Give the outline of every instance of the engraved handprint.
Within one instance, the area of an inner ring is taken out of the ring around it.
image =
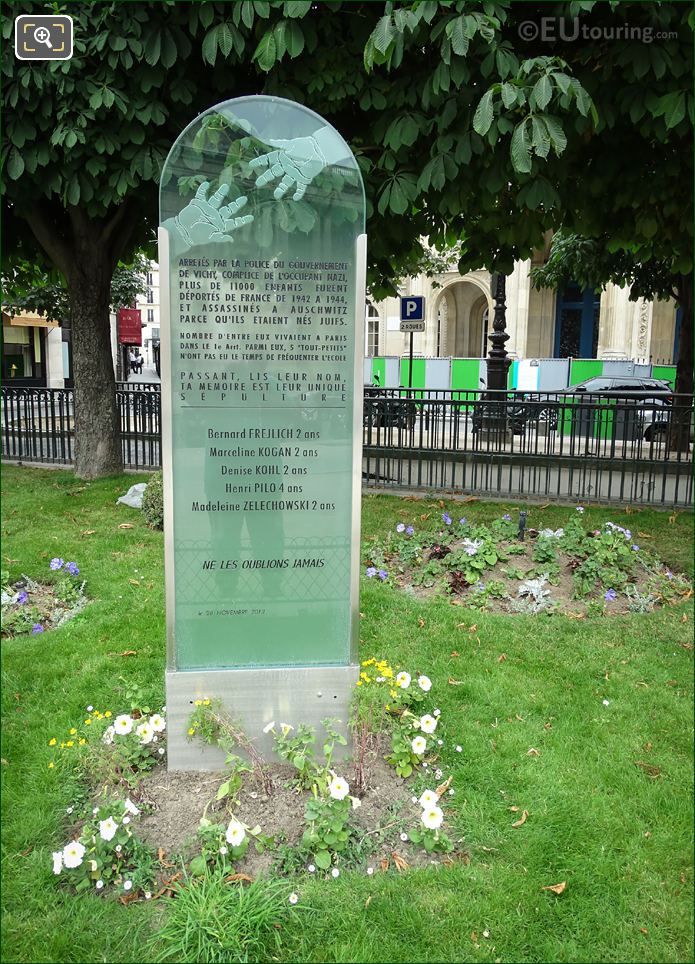
[[[296,202],[303,197],[307,188],[314,178],[327,166],[328,162],[315,136],[308,136],[287,140],[270,140],[266,142],[275,149],[264,155],[254,158],[249,165],[253,170],[267,168],[257,175],[256,187],[261,187],[275,179],[282,178],[274,192],[274,198],[281,199],[291,187],[295,187],[293,198]]]
[[[213,242],[224,242],[232,240],[230,236],[232,232],[253,221],[253,215],[235,217],[233,216],[247,204],[247,197],[242,196],[226,205],[222,203],[229,190],[229,184],[222,184],[212,196],[208,199],[209,182],[205,181],[200,185],[193,200],[175,217],[175,224],[186,245],[191,246]]]

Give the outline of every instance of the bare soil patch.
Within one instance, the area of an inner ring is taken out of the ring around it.
[[[341,856],[341,866],[385,868],[385,864],[401,869],[452,860],[452,855],[429,855],[400,838],[400,834],[419,824],[420,807],[412,801],[411,782],[400,779],[377,751],[371,751],[365,762],[365,785],[360,807],[352,811],[352,821],[355,828],[355,843],[349,855]],[[227,823],[232,815],[224,801],[215,802],[215,793],[228,774],[169,772],[159,767],[145,776],[134,797],[154,808],[140,817],[138,831],[142,839],[155,849],[162,848],[170,858],[178,853],[188,862],[199,850],[195,834],[207,804],[206,816],[214,822]],[[233,815],[249,826],[260,825],[263,833],[273,838],[275,845],[259,855],[252,844],[244,857],[235,864],[235,871],[255,877],[280,870],[283,853],[298,846],[305,828],[304,810],[307,791],[298,792],[288,785],[295,771],[285,764],[270,764],[268,768],[273,780],[273,792],[268,796],[254,783],[249,773]],[[348,761],[337,768],[350,781],[353,764]],[[309,858],[302,863],[296,860],[297,869],[310,863]]]

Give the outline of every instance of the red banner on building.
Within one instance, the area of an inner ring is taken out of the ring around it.
[[[120,308],[118,314],[118,340],[120,344],[137,345],[142,347],[142,334],[141,309],[136,309]]]

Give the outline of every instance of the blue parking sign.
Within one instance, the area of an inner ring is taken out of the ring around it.
[[[401,321],[424,321],[424,312],[425,300],[424,296],[402,296],[400,299],[401,306],[400,315]]]

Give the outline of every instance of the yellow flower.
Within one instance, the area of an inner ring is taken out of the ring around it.
[[[99,719],[103,716],[102,715],[99,711],[95,711],[94,714],[95,717]]]
[[[70,747],[74,746],[74,741],[70,740],[66,742],[66,747]]]
[[[197,706],[203,705],[202,704],[202,700],[197,699],[197,700],[194,701],[194,705]]]
[[[195,729],[194,727],[190,727],[188,730],[188,735],[194,735],[195,733]]]
[[[210,705],[211,701],[209,699],[205,699],[204,701],[203,699],[203,705],[208,706],[206,705]]]
[[[392,698],[397,698],[398,694],[397,690],[391,689],[390,692]]]
[[[49,741],[48,745],[50,746],[54,746],[58,743],[57,742],[56,738],[53,738]]]
[[[49,769],[54,768],[54,763],[49,761],[48,766]]]
[[[69,730],[70,735],[75,735],[77,732],[76,727],[75,729],[74,727]]]
[[[61,741],[60,746],[61,750],[63,747],[64,749],[66,744],[65,743]]]
[[[108,711],[105,711],[104,716],[107,718],[111,717],[112,714],[111,711],[106,710]]]
[[[79,745],[85,745],[86,743],[86,739],[84,738],[80,738],[79,741]]]
[[[92,721],[91,718],[89,718],[84,721],[85,725],[90,725]]]
[[[363,684],[362,680],[358,680],[356,684],[358,687],[363,685]]]
[[[393,676],[393,670],[389,667],[383,668],[382,675],[388,678],[392,678]]]

